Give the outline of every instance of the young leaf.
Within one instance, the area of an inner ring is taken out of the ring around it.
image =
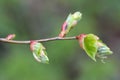
[[[108,46],[103,43],[102,41],[98,41],[97,44],[98,44],[97,57],[101,58],[102,62],[106,57],[107,59],[107,55],[111,55],[113,53]]]
[[[97,39],[95,35],[93,34],[90,34],[86,35],[85,39],[84,37],[83,47],[88,56],[94,60],[95,61],[96,61],[95,57],[97,52],[98,47],[97,44]]]
[[[39,62],[44,63],[49,63],[49,58],[48,60],[47,54],[45,50],[45,48],[42,44],[35,41],[31,41],[30,46],[31,51],[32,50],[34,58]]]
[[[69,14],[66,20],[62,26],[61,29],[61,33],[60,31],[59,37],[63,37],[76,25],[81,18],[82,14],[80,12],[76,12],[73,14]]]

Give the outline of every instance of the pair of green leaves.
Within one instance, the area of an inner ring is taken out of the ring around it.
[[[31,41],[30,46],[30,48],[32,52],[34,57],[38,62],[45,63],[49,63],[49,57],[48,59],[47,54],[45,48],[42,44],[35,41]]]
[[[101,41],[99,39],[96,35],[92,34],[88,34],[82,38],[80,38],[78,39],[82,39],[82,44],[83,46],[82,47],[85,51],[89,57],[95,61],[96,61],[95,57],[97,56],[98,57],[102,59],[102,61],[105,57],[106,59],[106,56],[112,54],[112,52],[108,46],[106,45]]]

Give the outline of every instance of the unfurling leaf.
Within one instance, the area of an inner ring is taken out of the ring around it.
[[[108,46],[103,43],[104,42],[98,41],[98,43],[96,44],[98,44],[97,57],[99,57],[103,63],[105,61],[103,60],[107,58],[107,55],[111,55],[113,53]]]
[[[62,26],[61,29],[61,34],[60,32],[59,37],[63,37],[76,25],[81,18],[82,14],[80,12],[76,12],[73,14],[69,14],[66,20]]]
[[[35,41],[31,41],[30,46],[30,48],[33,53],[34,58],[39,62],[44,63],[49,63],[49,58],[48,60],[47,54],[45,50],[45,48],[42,44]]]
[[[89,34],[87,35],[86,35],[85,39],[84,37],[83,47],[88,56],[94,60],[95,61],[96,61],[95,57],[97,52],[97,48],[98,49],[96,36],[93,34]]]
[[[84,49],[88,56],[94,60],[95,61],[97,60],[95,58],[96,56],[100,58],[103,63],[103,61],[104,59],[108,57],[106,56],[112,54],[112,52],[108,46],[104,44],[101,40],[98,39],[100,38],[93,34],[82,34],[76,37],[77,40],[78,38],[79,43],[81,48]]]

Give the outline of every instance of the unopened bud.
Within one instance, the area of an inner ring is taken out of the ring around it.
[[[5,38],[8,40],[13,40],[11,39],[15,38],[15,34],[10,34]]]

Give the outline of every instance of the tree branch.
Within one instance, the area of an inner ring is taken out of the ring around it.
[[[64,38],[56,37],[44,39],[34,40],[28,40],[24,41],[14,40],[9,40],[5,38],[0,38],[0,42],[10,43],[15,44],[28,44],[32,41],[45,42],[59,40],[75,40],[77,38],[74,36],[72,37],[66,37]]]

